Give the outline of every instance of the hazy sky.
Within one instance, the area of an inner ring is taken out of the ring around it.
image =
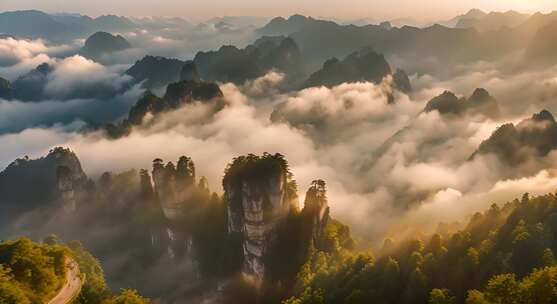
[[[285,16],[297,13],[315,16],[326,16],[344,18],[358,18],[367,17],[384,18],[411,17],[422,19],[432,19],[447,18],[475,7],[488,11],[493,10],[499,11],[512,9],[527,12],[557,10],[557,0],[0,0],[0,11],[22,9],[39,9],[51,12],[77,12],[94,16],[108,13],[121,15],[144,16],[175,16],[186,17],[194,19],[226,15],[250,15],[273,16],[281,15]]]

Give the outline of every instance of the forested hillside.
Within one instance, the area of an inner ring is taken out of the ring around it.
[[[356,253],[344,250],[336,250],[331,253],[315,252],[297,276],[299,295],[283,302],[287,304],[318,303],[463,303],[471,304],[488,303],[553,303],[557,300],[556,263],[554,253],[557,248],[557,196],[553,194],[531,198],[526,193],[522,198],[511,201],[500,207],[494,204],[483,213],[476,213],[462,230],[452,233],[441,230],[429,238],[412,238],[397,242],[387,239],[376,255],[368,253]]]
[[[55,296],[66,282],[67,260],[75,260],[79,266],[81,284],[81,290],[73,302],[81,304],[91,303],[114,304],[146,304],[150,302],[138,295],[136,291],[130,290],[122,290],[120,294],[114,294],[106,284],[103,271],[98,261],[92,256],[77,241],[67,245],[62,243],[54,236],[49,236],[41,244],[24,237],[13,241],[5,241],[0,244],[0,304],[18,304],[47,303]]]

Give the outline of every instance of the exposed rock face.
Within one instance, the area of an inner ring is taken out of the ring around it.
[[[482,143],[472,157],[478,154],[491,154],[495,155],[503,162],[510,165],[518,165],[532,158],[544,157],[557,148],[557,123],[550,112],[544,110],[523,121],[516,125],[510,124],[506,124],[497,129],[490,137]]]
[[[304,205],[303,213],[311,218],[312,241],[315,247],[320,249],[321,246],[320,241],[323,235],[329,219],[329,210],[326,192],[326,183],[322,180],[317,180],[312,182],[312,183],[306,194]]]
[[[161,57],[147,56],[138,61],[129,69],[124,73],[131,76],[138,82],[144,82],[143,87],[151,89],[163,87],[180,79],[180,74],[185,62],[180,60]]]
[[[447,91],[429,101],[424,110],[426,112],[437,111],[441,114],[447,114],[462,115],[466,114],[475,115],[482,115],[491,118],[496,118],[500,116],[500,110],[497,101],[484,89],[478,87],[469,98],[458,98],[454,93]]]
[[[103,55],[112,53],[120,51],[131,48],[130,44],[125,38],[120,35],[113,35],[109,33],[105,32],[96,32],[87,39],[84,46],[81,51],[84,56],[89,57],[93,59],[100,59]]]
[[[168,253],[172,258],[185,255],[183,254],[191,255],[193,250],[193,239],[192,234],[182,229],[180,222],[187,212],[186,207],[188,203],[195,203],[197,191],[195,183],[195,166],[191,158],[183,156],[179,159],[176,168],[172,162],[163,165],[162,160],[158,159],[154,160],[152,173],[154,184],[154,192],[157,200],[161,207],[168,224],[165,228],[168,239],[170,243],[168,247]]]
[[[261,157],[252,155],[236,158],[227,169],[223,182],[228,215],[228,232],[241,234],[244,256],[243,273],[254,277],[258,282],[262,282],[265,276],[266,266],[264,260],[267,250],[273,245],[275,228],[288,214],[294,206],[287,164],[281,155],[272,155],[266,154]]]
[[[143,201],[141,208],[144,212],[144,227],[149,235],[150,246],[154,249],[163,250],[170,247],[170,241],[166,230],[169,225],[161,206],[156,198],[150,176],[148,170],[142,169],[139,174],[140,176],[140,196]]]
[[[184,201],[188,200],[193,187],[195,187],[195,167],[190,158],[184,156],[179,159],[177,168],[170,162],[164,167],[160,159],[156,159],[153,164],[153,179],[155,187],[155,193],[163,209],[165,216],[170,220],[175,220],[179,218],[182,212],[182,205]]]
[[[1,77],[0,78],[0,99],[11,99],[12,97],[12,88],[11,83],[7,80]]]
[[[391,68],[385,59],[384,56],[369,49],[365,49],[353,53],[341,61],[335,58],[326,61],[321,69],[311,75],[304,85],[304,87],[310,87],[321,86],[332,87],[347,82],[361,82],[366,81],[368,82],[379,83],[387,76],[392,74]],[[393,75],[394,87],[406,93],[411,92],[411,87],[409,79],[405,72],[399,70]]]
[[[0,203],[0,214],[8,216],[11,215],[18,215],[38,208],[51,207],[53,203],[62,198],[63,205],[71,208],[74,202],[73,198],[75,190],[85,185],[87,178],[76,155],[68,149],[59,147],[51,150],[47,156],[37,159],[31,159],[27,157],[18,159],[9,165],[4,171],[0,172],[0,193],[2,193],[2,200]]]

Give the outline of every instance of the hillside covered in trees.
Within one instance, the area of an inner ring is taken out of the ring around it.
[[[106,284],[103,271],[98,261],[83,248],[79,242],[73,242],[68,245],[63,244],[54,236],[49,236],[42,242],[38,243],[24,237],[13,241],[5,241],[0,244],[0,303],[7,304],[23,304],[48,303],[59,291],[66,282],[66,263],[68,259],[76,261],[80,271],[81,288],[75,298],[70,299],[73,303],[80,304],[91,303],[114,304],[147,304],[151,302],[140,296],[133,290],[122,290],[120,294],[114,294]]]
[[[439,231],[431,236],[414,237],[398,241],[387,239],[376,254],[337,250],[330,254],[315,251],[297,275],[299,295],[283,302],[287,304],[316,303],[449,303],[483,304],[496,303],[553,303],[557,300],[556,263],[554,253],[557,248],[556,235],[557,196],[553,194],[530,198],[526,193],[522,198],[508,202],[501,207],[495,204],[483,213],[476,213],[463,229],[453,232],[448,231],[447,226],[440,225]]]

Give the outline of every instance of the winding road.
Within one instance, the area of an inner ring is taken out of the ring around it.
[[[55,297],[50,300],[47,304],[69,304],[78,294],[80,292],[82,283],[79,275],[80,273],[78,264],[71,258],[66,258],[66,269],[67,267],[66,276],[66,282]]]

